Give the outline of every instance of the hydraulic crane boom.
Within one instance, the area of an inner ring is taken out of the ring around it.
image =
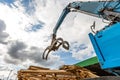
[[[120,13],[120,8],[118,7],[120,7],[119,3],[120,5],[120,0],[115,0],[117,1],[106,1],[108,2],[104,1],[100,1],[102,2],[98,1],[84,2],[76,1],[78,2],[73,2],[67,5],[63,10],[62,14],[60,16],[59,20],[58,20],[56,25],[53,31],[53,34],[56,35],[58,29],[62,23],[66,16],[69,12],[79,12],[93,16],[105,19],[111,21],[115,20],[116,18],[116,21],[120,21],[120,15],[119,11]]]

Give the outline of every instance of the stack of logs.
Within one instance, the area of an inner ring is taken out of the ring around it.
[[[31,66],[26,70],[22,70],[18,71],[18,80],[77,80],[87,78],[93,78],[98,77],[98,76],[94,74],[90,71],[84,68],[77,66],[69,65],[65,65],[61,67],[60,70],[51,70],[48,68],[39,67],[35,66]]]

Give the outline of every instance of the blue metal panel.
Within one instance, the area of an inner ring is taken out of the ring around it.
[[[91,41],[93,46],[98,58],[99,62],[100,64],[101,62],[100,66],[101,64],[101,67],[104,62],[105,61],[103,56],[102,55],[102,54],[97,42],[96,41],[94,35],[91,33],[89,33],[89,37]]]
[[[99,59],[101,66],[103,69],[114,68],[120,67],[120,23],[116,23],[116,24],[110,26],[106,26],[108,27],[104,30],[99,31],[99,32],[92,37],[89,35],[94,48]],[[99,49],[99,51],[97,50],[95,49]],[[93,38],[94,40],[94,41],[92,40]],[[97,44],[97,48],[96,46]]]

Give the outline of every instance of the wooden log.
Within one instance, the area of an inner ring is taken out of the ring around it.
[[[48,68],[40,67],[36,66],[31,66],[27,69],[30,70],[51,70]]]
[[[53,73],[57,74],[66,75],[71,75],[73,74],[64,70],[20,70],[20,73],[24,73],[22,74],[27,73],[37,73],[42,75],[45,74],[55,74]]]

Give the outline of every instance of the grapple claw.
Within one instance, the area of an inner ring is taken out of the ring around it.
[[[61,38],[57,38],[56,40],[56,35],[53,34],[53,36],[52,40],[51,45],[47,47],[43,53],[42,58],[47,60],[48,56],[51,51],[55,51],[58,50],[61,45],[64,47],[62,48],[66,48],[64,49],[69,50],[69,43],[67,41],[63,41],[63,39]],[[45,56],[45,54],[46,54],[46,55]]]

